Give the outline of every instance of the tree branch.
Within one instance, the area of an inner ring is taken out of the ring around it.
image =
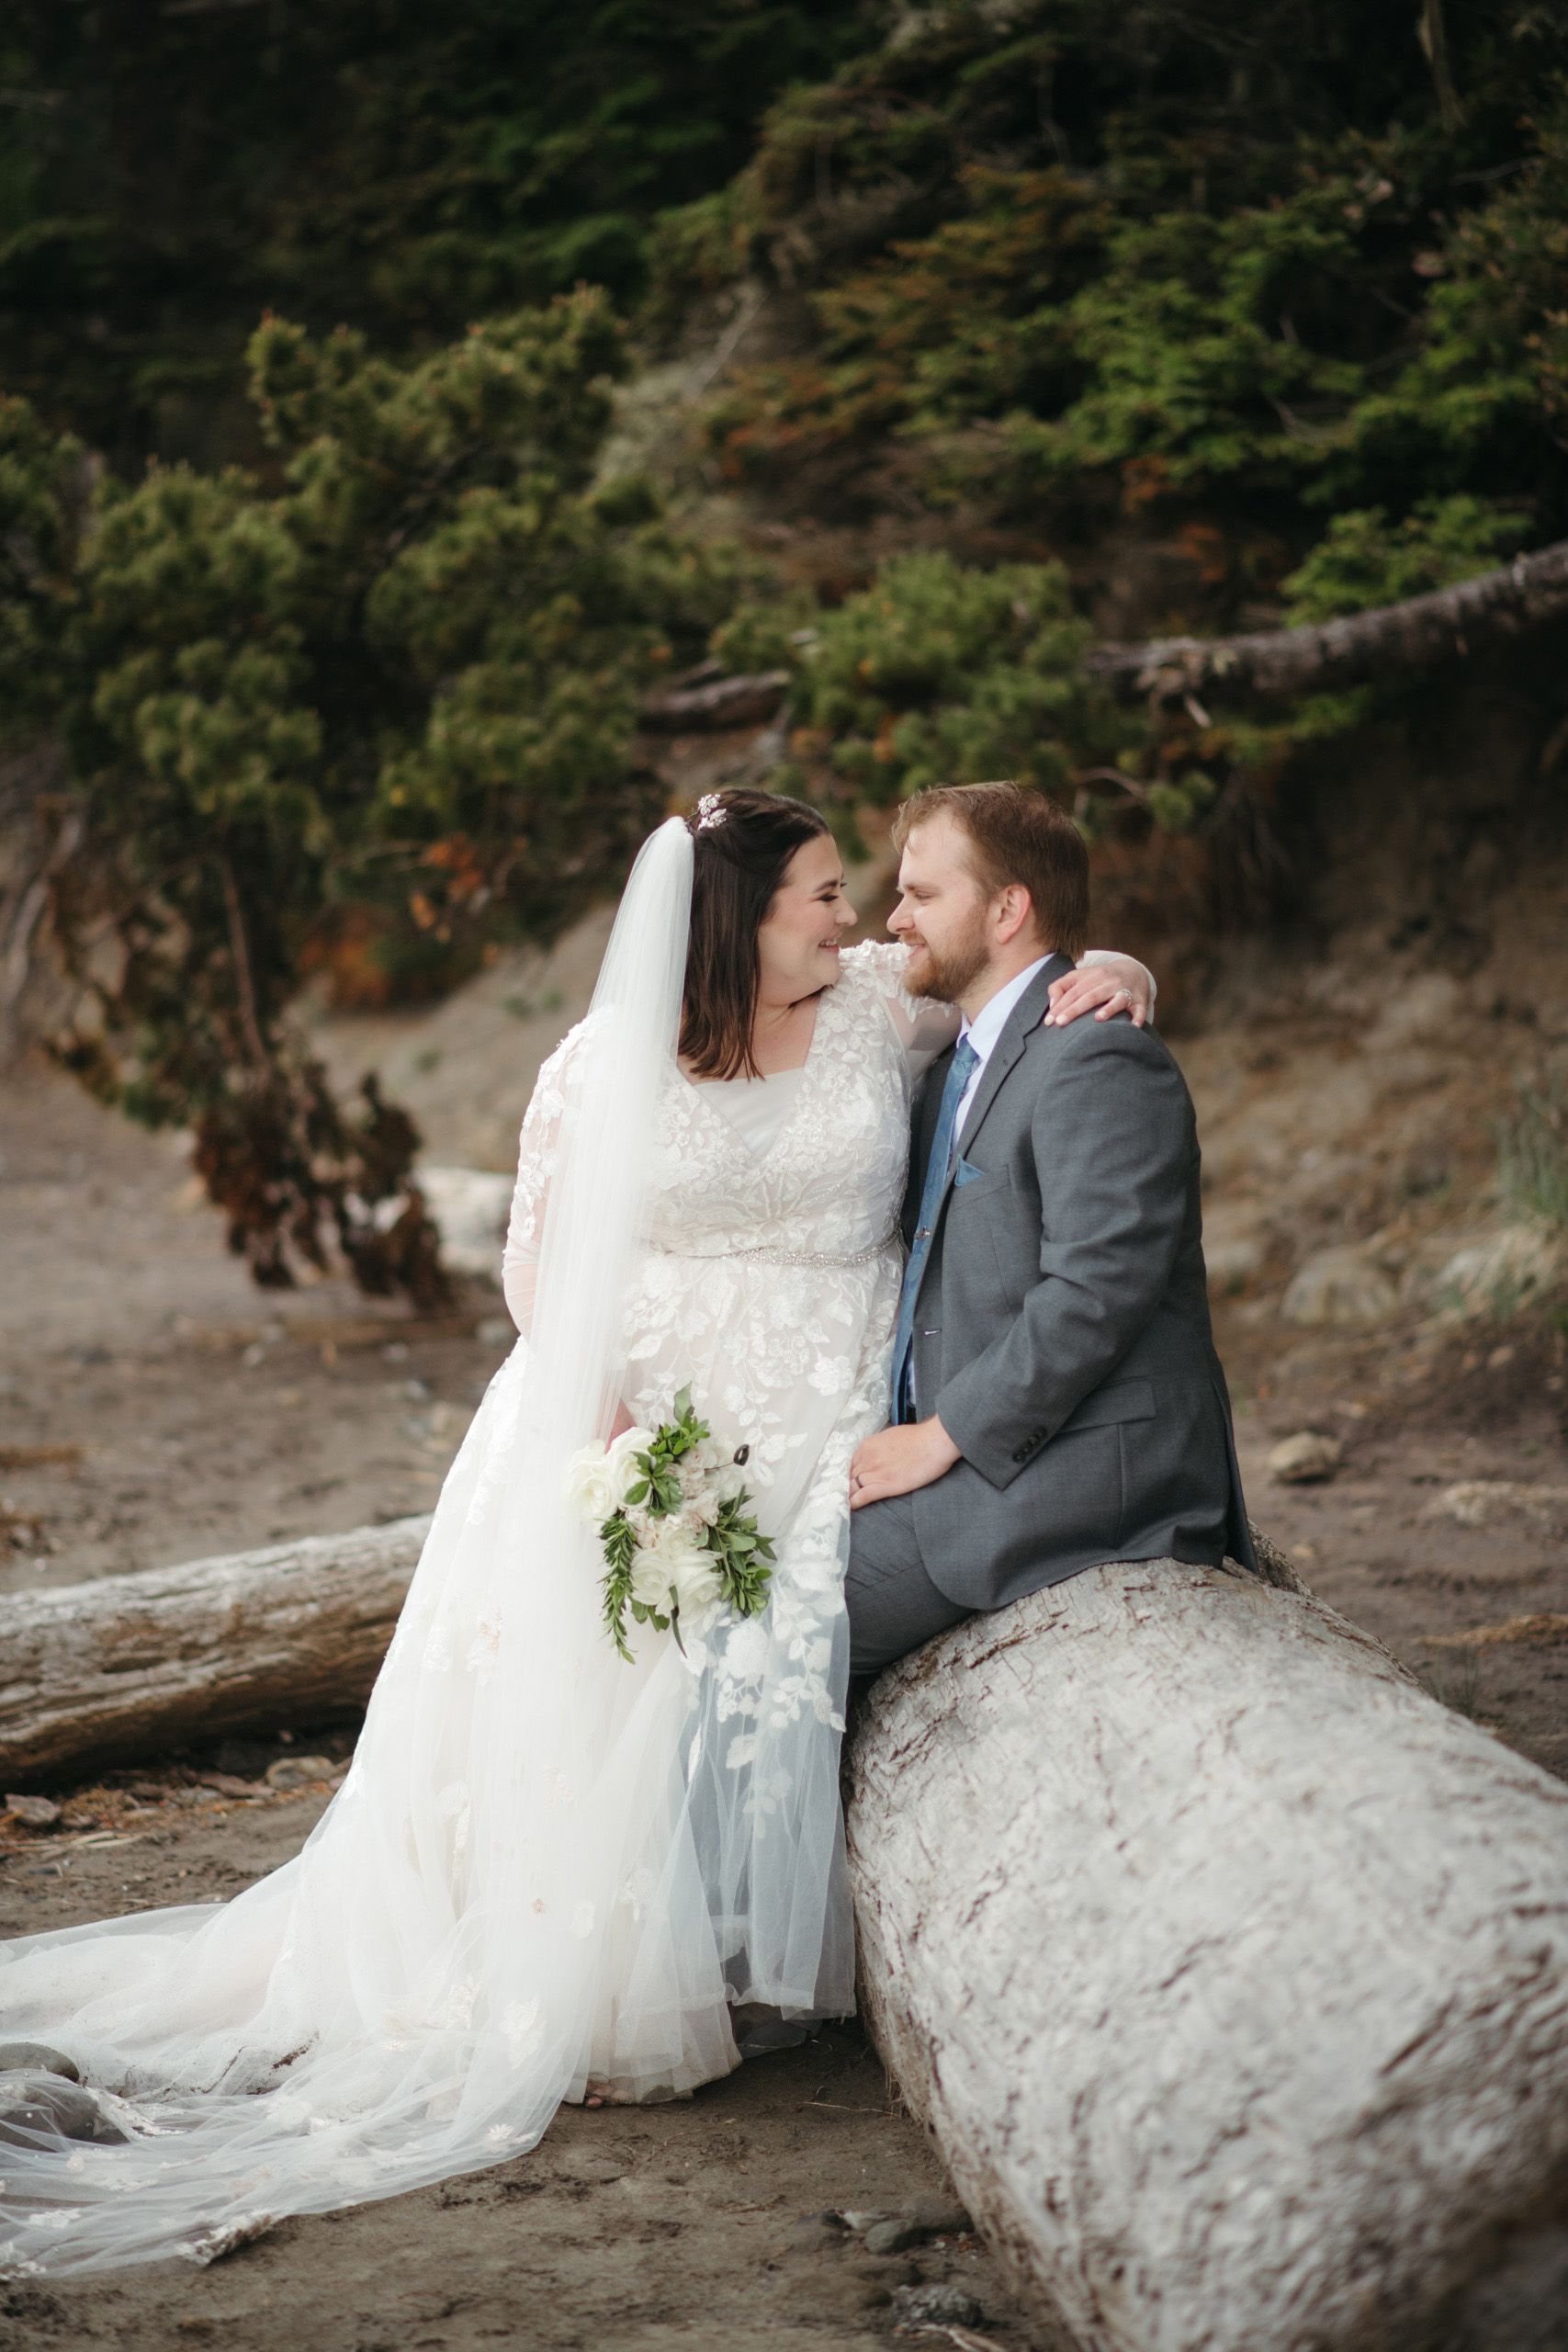
[[[1526,633],[1568,615],[1568,540],[1451,587],[1383,607],[1311,626],[1218,639],[1170,638],[1140,644],[1105,644],[1089,651],[1085,665],[1115,689],[1166,698],[1189,695],[1208,684],[1266,698],[1334,690],[1407,674],[1469,654],[1495,639]]]
[[[1207,714],[1190,700],[1203,686],[1276,700],[1393,679],[1468,656],[1496,639],[1527,634],[1568,616],[1568,541],[1562,541],[1444,590],[1319,624],[1214,639],[1170,638],[1133,644],[1105,643],[1086,653],[1085,666],[1117,692],[1187,701],[1198,723],[1208,724]],[[778,710],[791,681],[783,672],[710,675],[647,698],[640,714],[644,728],[665,732],[692,732],[762,724]]]
[[[254,1059],[260,1070],[268,1071],[272,1066],[259,1022],[246,934],[238,888],[231,859],[226,854],[220,860],[243,1028]]]
[[[723,675],[648,697],[641,707],[641,722],[647,728],[663,732],[692,732],[743,727],[765,722],[777,709],[791,681],[788,672],[778,671],[755,674]]]

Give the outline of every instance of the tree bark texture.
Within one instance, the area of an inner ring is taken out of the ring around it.
[[[1271,700],[1397,678],[1467,654],[1501,637],[1523,634],[1568,615],[1568,542],[1561,542],[1450,587],[1390,605],[1311,626],[1210,639],[1178,638],[1095,647],[1085,658],[1089,670],[1122,691],[1177,697],[1208,687]]]
[[[1376,1644],[1314,1599],[1242,1575],[1162,1562],[1102,1566],[957,1629],[889,1671],[874,1687],[853,1733],[848,1826],[867,2021],[906,2096],[933,2128],[961,2194],[1036,2308],[1096,2352],[1385,2352],[1428,2342],[1432,2320],[1503,2259],[1508,2237],[1562,2210],[1568,2177],[1568,1789],[1432,1698]]]
[[[364,1702],[379,1668],[430,1521],[419,1516],[333,1537],[321,1537],[6,1600],[5,1644],[0,1648],[0,1787],[12,1791],[229,1732],[319,1723]]]

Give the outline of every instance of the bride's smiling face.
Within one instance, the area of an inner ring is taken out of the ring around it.
[[[757,933],[760,1003],[778,1007],[795,1003],[837,982],[841,933],[854,925],[857,917],[845,894],[842,861],[832,838],[825,835],[806,842],[790,861]]]

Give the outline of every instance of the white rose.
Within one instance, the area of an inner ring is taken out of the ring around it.
[[[605,1447],[597,1442],[575,1452],[567,1464],[564,1482],[567,1499],[587,1522],[598,1528],[618,1509],[622,1488],[612,1473]]]
[[[683,1557],[677,1570],[676,1584],[682,1618],[694,1618],[721,1596],[722,1585],[718,1564],[714,1555],[705,1547],[694,1547]]]
[[[608,1473],[615,1487],[615,1500],[611,1509],[618,1508],[627,1490],[645,1476],[635,1458],[638,1453],[646,1453],[653,1442],[654,1431],[634,1425],[615,1437],[607,1449],[606,1461]]]
[[[632,1598],[644,1607],[665,1615],[671,1610],[672,1577],[668,1563],[656,1550],[639,1546],[633,1555],[630,1571],[630,1589]]]
[[[706,1528],[716,1524],[723,1507],[723,1498],[710,1477],[691,1483],[682,1482],[685,1500],[685,1515]]]

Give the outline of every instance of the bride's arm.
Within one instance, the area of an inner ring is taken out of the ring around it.
[[[520,1133],[518,1167],[502,1256],[502,1279],[505,1304],[522,1338],[531,1338],[544,1227],[575,1046],[581,1027],[579,1023],[542,1067]],[[618,1402],[610,1439],[634,1425],[624,1403]]]
[[[1117,951],[1087,949],[1074,971],[1055,982],[1050,991],[1051,1011],[1045,1018],[1050,1025],[1066,1025],[1092,1010],[1102,1021],[1125,1012],[1138,1027],[1151,1019],[1158,988],[1152,972],[1135,958]]]
[[[502,1256],[502,1283],[506,1306],[521,1335],[531,1336],[543,1232],[580,1023],[542,1064],[520,1131],[518,1165]]]

